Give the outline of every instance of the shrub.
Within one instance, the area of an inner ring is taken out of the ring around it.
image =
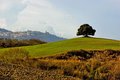
[[[13,61],[19,59],[27,59],[29,56],[29,52],[22,48],[11,48],[11,49],[4,51],[0,56],[2,60],[9,62],[9,61]]]
[[[0,42],[0,47],[6,48],[9,47],[13,47],[26,46],[33,45],[42,44],[46,43],[46,42],[39,40],[36,39],[24,40],[10,39],[1,39]]]

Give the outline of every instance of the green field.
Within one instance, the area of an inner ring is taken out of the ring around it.
[[[61,53],[68,51],[74,50],[78,50],[82,49],[87,50],[98,50],[109,49],[120,50],[120,41],[108,39],[98,38],[72,38],[74,39],[62,40],[64,41],[53,42],[45,44],[32,46],[23,47],[21,48],[25,48],[28,52],[29,50],[30,55],[33,57],[47,56]],[[4,50],[6,49],[1,49],[1,51]]]
[[[73,38],[75,39],[70,39],[62,41],[49,43],[40,45],[25,47],[25,49],[27,49],[30,53],[31,55],[36,57],[40,56],[44,56],[48,55],[57,54],[68,51],[73,50],[78,50],[82,49],[89,50],[93,49],[91,50],[95,49],[93,50],[109,49],[120,49],[120,41],[112,40],[108,39],[96,38]]]

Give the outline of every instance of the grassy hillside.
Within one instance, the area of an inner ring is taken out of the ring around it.
[[[109,49],[113,49],[117,50],[120,49],[120,41],[107,39],[97,38],[73,38],[75,39],[70,39],[57,42],[50,43],[39,45],[33,46],[23,47],[28,50],[32,56],[36,57],[41,56],[46,56],[54,54],[58,54],[64,52],[72,50],[78,50],[82,49],[89,50],[94,50]]]
[[[23,47],[21,48],[25,48],[28,52],[29,50],[30,55],[33,57],[47,56],[57,54],[68,51],[74,50],[78,50],[82,49],[87,50],[97,50],[110,49],[119,50],[120,48],[120,41],[107,39],[99,38],[73,38],[75,39],[71,39],[55,42],[53,42],[45,44],[32,46]],[[5,49],[0,49],[0,51],[3,51],[7,49]]]
[[[25,46],[21,48],[6,48],[0,49],[0,80],[10,80],[8,79],[15,80],[23,80],[21,79],[38,80],[42,79],[45,80],[92,80],[120,80],[120,41],[112,40],[108,39],[94,38],[73,38],[75,39],[71,39],[57,42],[44,44],[40,45],[32,46]],[[115,49],[113,50],[103,50],[105,49]],[[30,53],[30,54],[33,58],[30,57],[29,54]],[[34,58],[35,57],[39,57],[40,58]],[[80,49],[84,49],[85,50],[80,50]],[[64,54],[59,54],[59,53],[63,53]],[[41,57],[42,56],[47,56],[45,57]],[[58,54],[56,55],[53,54]]]

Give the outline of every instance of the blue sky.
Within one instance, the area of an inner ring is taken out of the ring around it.
[[[87,23],[97,30],[95,37],[101,37],[115,39],[119,39],[120,41],[120,0],[77,0],[0,0],[0,26],[1,28],[5,28],[13,31],[17,31],[34,30],[41,31],[43,32],[48,31],[52,33],[63,37],[70,38],[76,37],[76,34],[77,30],[81,24]]]

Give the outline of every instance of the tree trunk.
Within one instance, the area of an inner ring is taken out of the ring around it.
[[[85,33],[84,37],[88,37],[87,33],[86,35]]]

